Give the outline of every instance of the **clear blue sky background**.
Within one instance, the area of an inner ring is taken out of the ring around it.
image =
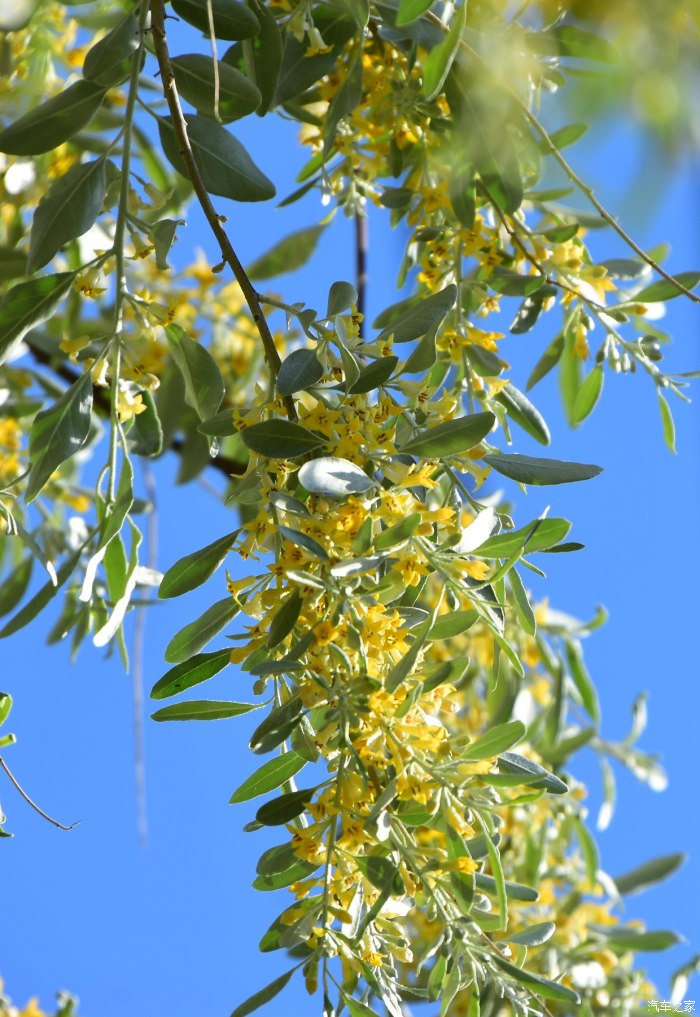
[[[0,792],[15,838],[2,844],[3,923],[0,933],[0,973],[17,1004],[38,993],[47,1007],[59,987],[77,993],[84,1017],[225,1017],[237,1003],[286,968],[283,954],[258,955],[257,942],[286,899],[284,894],[263,895],[250,889],[258,855],[281,835],[241,832],[256,806],[227,806],[233,788],[260,762],[246,748],[255,720],[175,725],[146,724],[149,842],[145,849],[138,844],[134,795],[131,679],[89,645],[71,667],[67,647],[45,648],[41,640],[51,625],[47,617],[1,646],[1,686],[15,697],[12,724],[20,743],[5,754],[19,779],[44,808],[65,822],[83,820],[70,834],[57,831],[27,809],[4,780]],[[652,928],[676,928],[698,947],[699,826],[694,746],[700,709],[696,652],[700,420],[697,405],[677,408],[678,457],[665,451],[653,385],[643,376],[607,377],[603,399],[593,418],[573,433],[563,420],[553,375],[532,393],[553,430],[552,456],[600,463],[606,470],[596,481],[516,496],[518,519],[531,519],[546,505],[574,520],[573,538],[586,543],[584,552],[548,558],[549,579],[534,588],[557,608],[588,618],[600,602],[610,610],[610,623],[586,641],[587,661],[600,689],[606,734],[615,739],[627,734],[631,701],[641,689],[650,691],[650,723],[641,745],[661,754],[671,780],[668,792],[658,795],[619,770],[619,804],[610,830],[601,836],[603,866],[614,875],[657,855],[687,848],[692,858],[676,878],[628,902],[628,917],[641,917]],[[670,269],[680,271],[698,267],[698,198],[689,164],[679,166],[668,189],[647,185],[640,208],[626,208],[626,221],[645,245],[671,239]],[[154,468],[159,483],[160,567],[233,528],[232,514],[199,486],[174,487],[175,460],[170,454]],[[632,129],[598,130],[571,157],[613,209],[626,206],[640,142]],[[252,260],[285,231],[314,223],[322,212],[312,195],[291,209],[217,205],[229,215],[230,234],[244,262]],[[331,281],[353,277],[351,225],[339,216],[309,268],[270,287],[286,297],[322,307]],[[203,589],[177,601],[158,604],[150,612],[145,654],[145,690],[166,670],[161,657],[171,634],[224,594],[220,575]],[[289,127],[251,118],[236,130],[285,197],[304,158]],[[370,318],[390,302],[404,237],[388,233],[384,212],[371,218]],[[697,313],[681,299],[668,304],[668,322],[677,338],[668,360],[677,371],[699,367]],[[536,333],[504,340],[501,348],[520,386],[558,324],[551,316]],[[320,1008],[295,981],[266,1013],[319,1014]],[[246,700],[250,694],[249,679],[229,667],[204,694]],[[689,945],[650,959],[647,967],[668,999],[667,975],[692,953]],[[214,261],[218,254],[195,216],[179,242],[187,253],[200,244]],[[576,771],[590,783],[593,818],[600,800],[597,766],[583,753]],[[615,237],[595,238],[599,257],[626,254]],[[517,430],[518,451],[539,451]]]

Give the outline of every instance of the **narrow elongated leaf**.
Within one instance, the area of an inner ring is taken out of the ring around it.
[[[267,643],[268,649],[273,649],[286,638],[293,629],[298,619],[303,602],[302,598],[298,590],[294,590],[273,616],[269,626]]]
[[[253,72],[255,83],[261,94],[261,102],[257,110],[258,116],[264,116],[269,110],[272,104],[276,89],[281,65],[283,49],[281,32],[274,15],[267,5],[257,0],[251,0],[250,5],[260,24],[260,31],[248,44],[252,51]]]
[[[298,474],[301,484],[312,493],[335,497],[344,497],[354,494],[363,493],[377,484],[359,466],[347,460],[336,457],[320,457],[303,464]]]
[[[660,389],[657,389],[657,393],[662,424],[664,439],[667,447],[671,453],[676,454],[675,433],[675,425],[670,407]]]
[[[412,303],[407,310],[397,316],[385,327],[377,338],[379,342],[392,334],[395,342],[406,342],[420,338],[433,328],[437,328],[454,305],[457,294],[457,287],[451,284],[444,289],[436,293]]]
[[[600,717],[597,690],[585,667],[580,643],[566,638],[565,642],[566,650],[566,656],[571,676],[578,692],[585,710],[594,722],[599,722]]]
[[[496,953],[493,958],[500,968],[519,984],[542,996],[578,1006],[580,1002],[580,997],[575,991],[561,984],[524,970],[512,964]]]
[[[325,227],[323,224],[302,229],[288,235],[267,252],[259,257],[248,267],[247,271],[250,278],[257,281],[269,279],[301,268],[312,256]]]
[[[29,448],[31,464],[25,495],[26,501],[30,502],[37,496],[52,474],[60,465],[82,448],[89,434],[93,396],[93,386],[91,374],[87,371],[68,389],[52,407],[37,414],[31,429]]]
[[[83,546],[71,555],[57,571],[55,582],[51,579],[38,591],[30,601],[26,603],[14,617],[7,622],[0,632],[0,638],[5,638],[15,633],[32,621],[54,597],[76,569],[83,551]]]
[[[187,114],[186,119],[189,138],[196,161],[207,190],[212,194],[240,201],[251,202],[267,200],[275,196],[276,190],[274,184],[255,164],[242,144],[222,126],[204,116]],[[170,118],[159,118],[159,131],[164,153],[177,172],[188,179],[187,169],[179,148]]]
[[[479,613],[472,609],[468,609],[449,613],[438,617],[434,623],[428,636],[429,641],[439,641],[459,635],[466,631],[479,620]]]
[[[238,40],[251,38],[260,31],[260,24],[254,13],[243,3],[238,0],[210,0],[215,34],[217,39],[228,40]],[[210,33],[207,0],[173,0],[172,6],[177,14],[208,37]]]
[[[529,635],[534,636],[536,632],[537,625],[535,615],[520,576],[516,568],[512,568],[509,573],[509,579],[512,597],[511,602],[515,609],[518,618],[525,632]]]
[[[665,879],[677,870],[686,861],[686,855],[682,853],[676,853],[658,857],[614,879],[618,892],[623,895],[632,894],[639,892]]]
[[[536,902],[539,898],[539,893],[535,888],[505,880],[504,885],[508,898],[525,902]],[[475,875],[475,886],[489,894],[498,893],[498,880],[491,875],[476,872]]]
[[[258,991],[241,1004],[232,1012],[231,1017],[246,1017],[264,1005],[276,996],[283,990],[290,980],[296,968],[292,969],[269,984],[263,989]]]
[[[322,545],[313,538],[302,532],[283,525],[278,525],[278,531],[283,539],[302,547],[317,558],[324,560],[328,560],[328,554]]]
[[[543,768],[538,764],[527,758],[511,752],[504,752],[499,757],[499,769],[502,773],[511,774],[522,777],[522,783],[535,787],[543,787],[550,793],[563,794],[568,792],[568,787],[562,780]]]
[[[30,330],[51,317],[61,301],[70,290],[75,279],[75,272],[67,272],[41,277],[17,284],[7,292],[0,302],[0,365]]]
[[[496,726],[470,743],[463,752],[461,758],[468,760],[479,760],[497,756],[521,741],[525,734],[526,728],[522,722],[516,720]]]
[[[518,454],[487,454],[483,458],[486,463],[505,476],[521,483],[536,486],[544,486],[581,481],[593,478],[602,472],[602,468],[595,465],[573,463],[549,459],[540,459]]]
[[[484,558],[511,558],[521,547],[527,552],[544,550],[557,544],[568,534],[571,528],[571,523],[567,520],[556,518],[545,518],[520,529],[506,531],[491,537],[476,549],[478,556]]]
[[[378,536],[374,542],[374,548],[378,551],[382,551],[395,546],[412,536],[420,524],[422,518],[420,512],[411,513],[411,514],[396,524],[386,529]]]
[[[345,117],[352,113],[360,103],[362,97],[363,69],[361,55],[358,51],[340,88],[336,93],[330,104],[325,118],[323,132],[324,152],[329,152],[334,142],[338,124]]]
[[[303,704],[298,694],[280,706],[274,709],[256,729],[251,737],[250,742],[251,749],[257,754],[263,754],[275,748],[290,735],[293,729],[298,725],[303,709]]]
[[[86,55],[83,66],[83,78],[106,89],[123,83],[130,75],[132,59],[140,44],[138,20],[134,12],[130,11],[124,18],[101,39],[91,47]]]
[[[256,110],[262,101],[260,91],[245,75],[228,64],[220,61],[215,65],[213,59],[203,54],[188,54],[173,58],[172,65],[179,94],[199,112],[213,119],[217,113],[222,122],[227,123],[246,116]],[[215,103],[215,90],[218,79],[218,103]]]
[[[175,695],[184,690],[209,679],[221,671],[230,661],[230,650],[225,649],[204,654],[198,654],[188,660],[173,667],[155,684],[151,692],[151,697],[155,699],[163,699]]]
[[[606,931],[606,944],[614,949],[622,951],[633,951],[654,952],[667,950],[682,941],[681,937],[673,931],[665,930],[642,932],[635,929],[627,929],[619,928]]]
[[[243,441],[248,449],[268,458],[295,458],[305,454],[327,443],[326,439],[291,421],[280,419],[272,419],[251,425],[240,432]]]
[[[307,761],[293,751],[289,751],[263,764],[234,791],[229,803],[235,804],[255,798],[278,788],[289,780],[305,766]]]
[[[373,361],[361,370],[357,380],[348,388],[349,394],[357,394],[372,391],[388,381],[394,372],[398,363],[398,357],[390,356]]]
[[[385,687],[388,692],[393,692],[409,676],[416,665],[419,654],[427,639],[434,620],[434,615],[430,615],[416,630],[413,641],[409,649],[399,661],[390,671],[385,680]]]
[[[165,330],[172,357],[181,373],[185,384],[185,400],[195,411],[202,421],[209,419],[217,412],[225,394],[225,384],[217,364],[207,349],[188,335],[178,325],[170,324]]]
[[[312,800],[316,788],[311,788],[292,792],[273,799],[259,808],[256,814],[256,820],[264,825],[270,826],[281,825],[290,822],[304,811],[307,803]]]
[[[11,573],[3,579],[0,585],[0,617],[8,613],[16,607],[26,591],[30,580],[34,561],[34,557],[30,555],[23,559]]]
[[[252,704],[227,701],[206,701],[192,700],[171,705],[157,711],[151,715],[151,720],[160,721],[214,720],[231,718],[260,708],[260,704]]]
[[[636,302],[651,303],[673,299],[681,295],[681,291],[668,280],[662,279],[645,287],[636,294],[634,298]],[[696,271],[676,273],[676,280],[687,289],[691,290],[695,288],[700,280],[700,272]]]
[[[400,451],[424,458],[440,458],[464,453],[475,447],[491,430],[495,422],[495,416],[489,412],[483,412],[454,419],[427,429],[412,438],[401,447]]]
[[[53,150],[87,125],[99,108],[105,95],[104,87],[91,82],[81,80],[76,82],[52,98],[44,102],[0,132],[0,152],[16,155],[35,155]]]
[[[229,595],[207,609],[198,619],[185,626],[172,638],[165,651],[165,660],[170,663],[178,663],[187,660],[202,649],[223,627],[239,613],[241,606]]]
[[[565,344],[565,338],[563,334],[559,334],[549,345],[531,373],[526,384],[526,391],[528,391],[549,372],[554,368],[561,358]]]
[[[466,22],[466,3],[455,9],[450,29],[444,40],[431,50],[424,63],[422,90],[427,100],[432,100],[440,93],[459,48],[461,38]]]
[[[98,159],[92,162],[73,166],[65,175],[54,182],[40,201],[34,215],[30,236],[28,272],[33,273],[48,263],[65,243],[84,234],[94,223],[101,209],[106,187],[106,164],[104,159]]]
[[[596,365],[583,380],[574,398],[572,416],[574,424],[580,423],[590,415],[598,402],[602,393],[604,380],[604,370],[602,365]]]
[[[179,596],[194,589],[204,583],[222,563],[230,550],[239,531],[233,531],[203,548],[180,559],[166,571],[158,591],[159,598],[164,599]]]
[[[545,922],[530,926],[517,933],[507,936],[507,942],[523,945],[529,947],[533,947],[541,945],[549,940],[556,930],[556,925],[551,922]]]
[[[551,436],[545,420],[535,406],[529,401],[525,395],[509,382],[496,396],[496,400],[505,407],[510,418],[520,425],[525,431],[543,445],[549,445]]]
[[[282,363],[277,379],[277,389],[280,395],[287,396],[306,389],[320,381],[323,376],[324,370],[313,349],[298,349],[288,355]]]
[[[549,138],[556,148],[560,150],[576,142],[589,130],[589,124],[571,124],[552,132],[549,136]],[[549,147],[545,142],[539,141],[538,148],[545,154],[550,151]]]
[[[370,855],[366,856],[356,856],[355,862],[363,874],[374,886],[383,891],[389,890],[391,894],[398,895],[405,892],[403,880],[398,869],[390,859],[379,855]]]

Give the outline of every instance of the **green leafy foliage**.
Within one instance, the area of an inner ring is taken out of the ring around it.
[[[262,100],[261,92],[247,77],[225,62],[219,62],[215,65],[212,59],[200,54],[187,54],[173,59],[172,64],[179,94],[200,113],[211,118],[219,117],[222,123],[228,123],[251,114],[258,108]]]
[[[17,284],[0,300],[0,365],[11,354],[19,342],[34,328],[49,318],[70,290],[75,280],[75,275],[71,272],[64,272],[54,275],[48,275]]]
[[[161,599],[179,596],[194,589],[207,580],[222,563],[226,557],[237,534],[237,530],[223,537],[218,539],[199,551],[195,552],[184,557],[174,564],[165,574],[159,586],[158,595]]]
[[[594,465],[572,463],[548,459],[540,459],[518,454],[489,454],[484,456],[484,461],[498,472],[520,483],[536,486],[544,486],[581,481],[593,478],[602,472],[602,468]]]
[[[276,191],[273,183],[256,165],[242,144],[227,130],[207,117],[196,114],[187,116],[187,132],[196,162],[207,190],[212,194],[239,201],[252,202],[268,200],[275,196]],[[184,177],[189,176],[170,118],[160,118],[158,123],[162,147],[165,155],[175,169]]]
[[[104,159],[98,159],[91,162],[76,165],[50,187],[38,206],[33,219],[30,240],[28,271],[32,273],[47,264],[66,242],[82,235],[93,225],[102,206],[106,188],[106,164]]]
[[[93,401],[93,385],[91,376],[89,372],[80,377],[60,398],[50,409],[42,411],[36,417],[31,431],[29,450],[31,465],[25,496],[27,501],[33,500],[40,492],[55,470],[82,448],[89,434]]]
[[[105,93],[104,87],[90,81],[77,81],[54,97],[47,100],[0,132],[0,151],[12,155],[34,155],[48,152],[67,140],[88,124],[101,106]]]

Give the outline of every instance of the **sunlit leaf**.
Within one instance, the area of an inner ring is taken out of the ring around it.
[[[593,478],[602,472],[602,468],[594,465],[573,463],[549,459],[540,459],[518,454],[507,454],[487,454],[483,458],[486,463],[505,476],[520,483],[536,486],[542,486],[581,481]]]
[[[173,667],[155,684],[151,692],[151,697],[155,699],[167,698],[193,686],[209,679],[221,671],[230,661],[230,650],[226,649],[204,654],[198,654],[188,660]]]
[[[82,448],[89,434],[93,399],[93,384],[90,372],[86,372],[65,392],[53,406],[38,413],[31,428],[29,448],[31,466],[25,493],[27,503],[35,498],[58,467]]]
[[[57,95],[45,101],[0,132],[0,152],[15,155],[34,155],[51,151],[85,127],[97,112],[105,96],[105,88],[97,84],[82,80],[76,82]]]
[[[231,718],[260,708],[260,704],[252,704],[227,701],[196,701],[192,700],[171,705],[157,711],[151,715],[151,719],[158,721],[218,720]]]
[[[234,531],[208,545],[204,548],[181,558],[167,570],[159,587],[158,596],[162,599],[179,596],[194,589],[207,580],[226,558],[239,531]]]
[[[33,273],[48,263],[65,243],[84,234],[94,223],[100,211],[105,193],[106,183],[105,159],[98,159],[91,162],[76,165],[50,186],[40,201],[34,214],[30,236],[28,272]]]
[[[288,781],[306,765],[306,760],[300,757],[296,752],[289,751],[265,763],[260,767],[237,788],[230,800],[231,804],[239,803],[259,796],[276,789]]]

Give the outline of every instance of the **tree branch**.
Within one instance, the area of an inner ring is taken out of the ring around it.
[[[463,39],[459,41],[461,49],[478,62],[507,93],[531,126],[539,136],[548,151],[555,159],[571,182],[581,191],[605,221],[636,254],[650,267],[683,294],[694,302],[700,304],[700,297],[690,290],[645,252],[598,200],[593,190],[582,180],[557,147],[544,126],[513,89],[494,73],[493,69],[485,59]],[[446,34],[450,29],[435,15],[429,11],[425,14],[429,21]]]
[[[230,267],[241,289],[261,338],[267,363],[273,378],[277,377],[282,364],[257,294],[224,229],[205,186],[188,137],[187,126],[180,103],[169,53],[165,29],[165,12],[163,0],[150,0],[151,16],[151,27],[154,49],[160,70],[165,98],[171,115],[176,139],[195,193],[207,221],[221,249],[222,258]],[[297,416],[293,400],[289,396],[283,399],[289,420],[295,420]]]
[[[21,796],[30,807],[46,820],[58,828],[65,831],[71,830],[79,824],[80,820],[76,821],[67,827],[54,819],[45,812],[31,799],[18,782],[2,757],[0,757],[0,765],[7,775],[13,785]]]

